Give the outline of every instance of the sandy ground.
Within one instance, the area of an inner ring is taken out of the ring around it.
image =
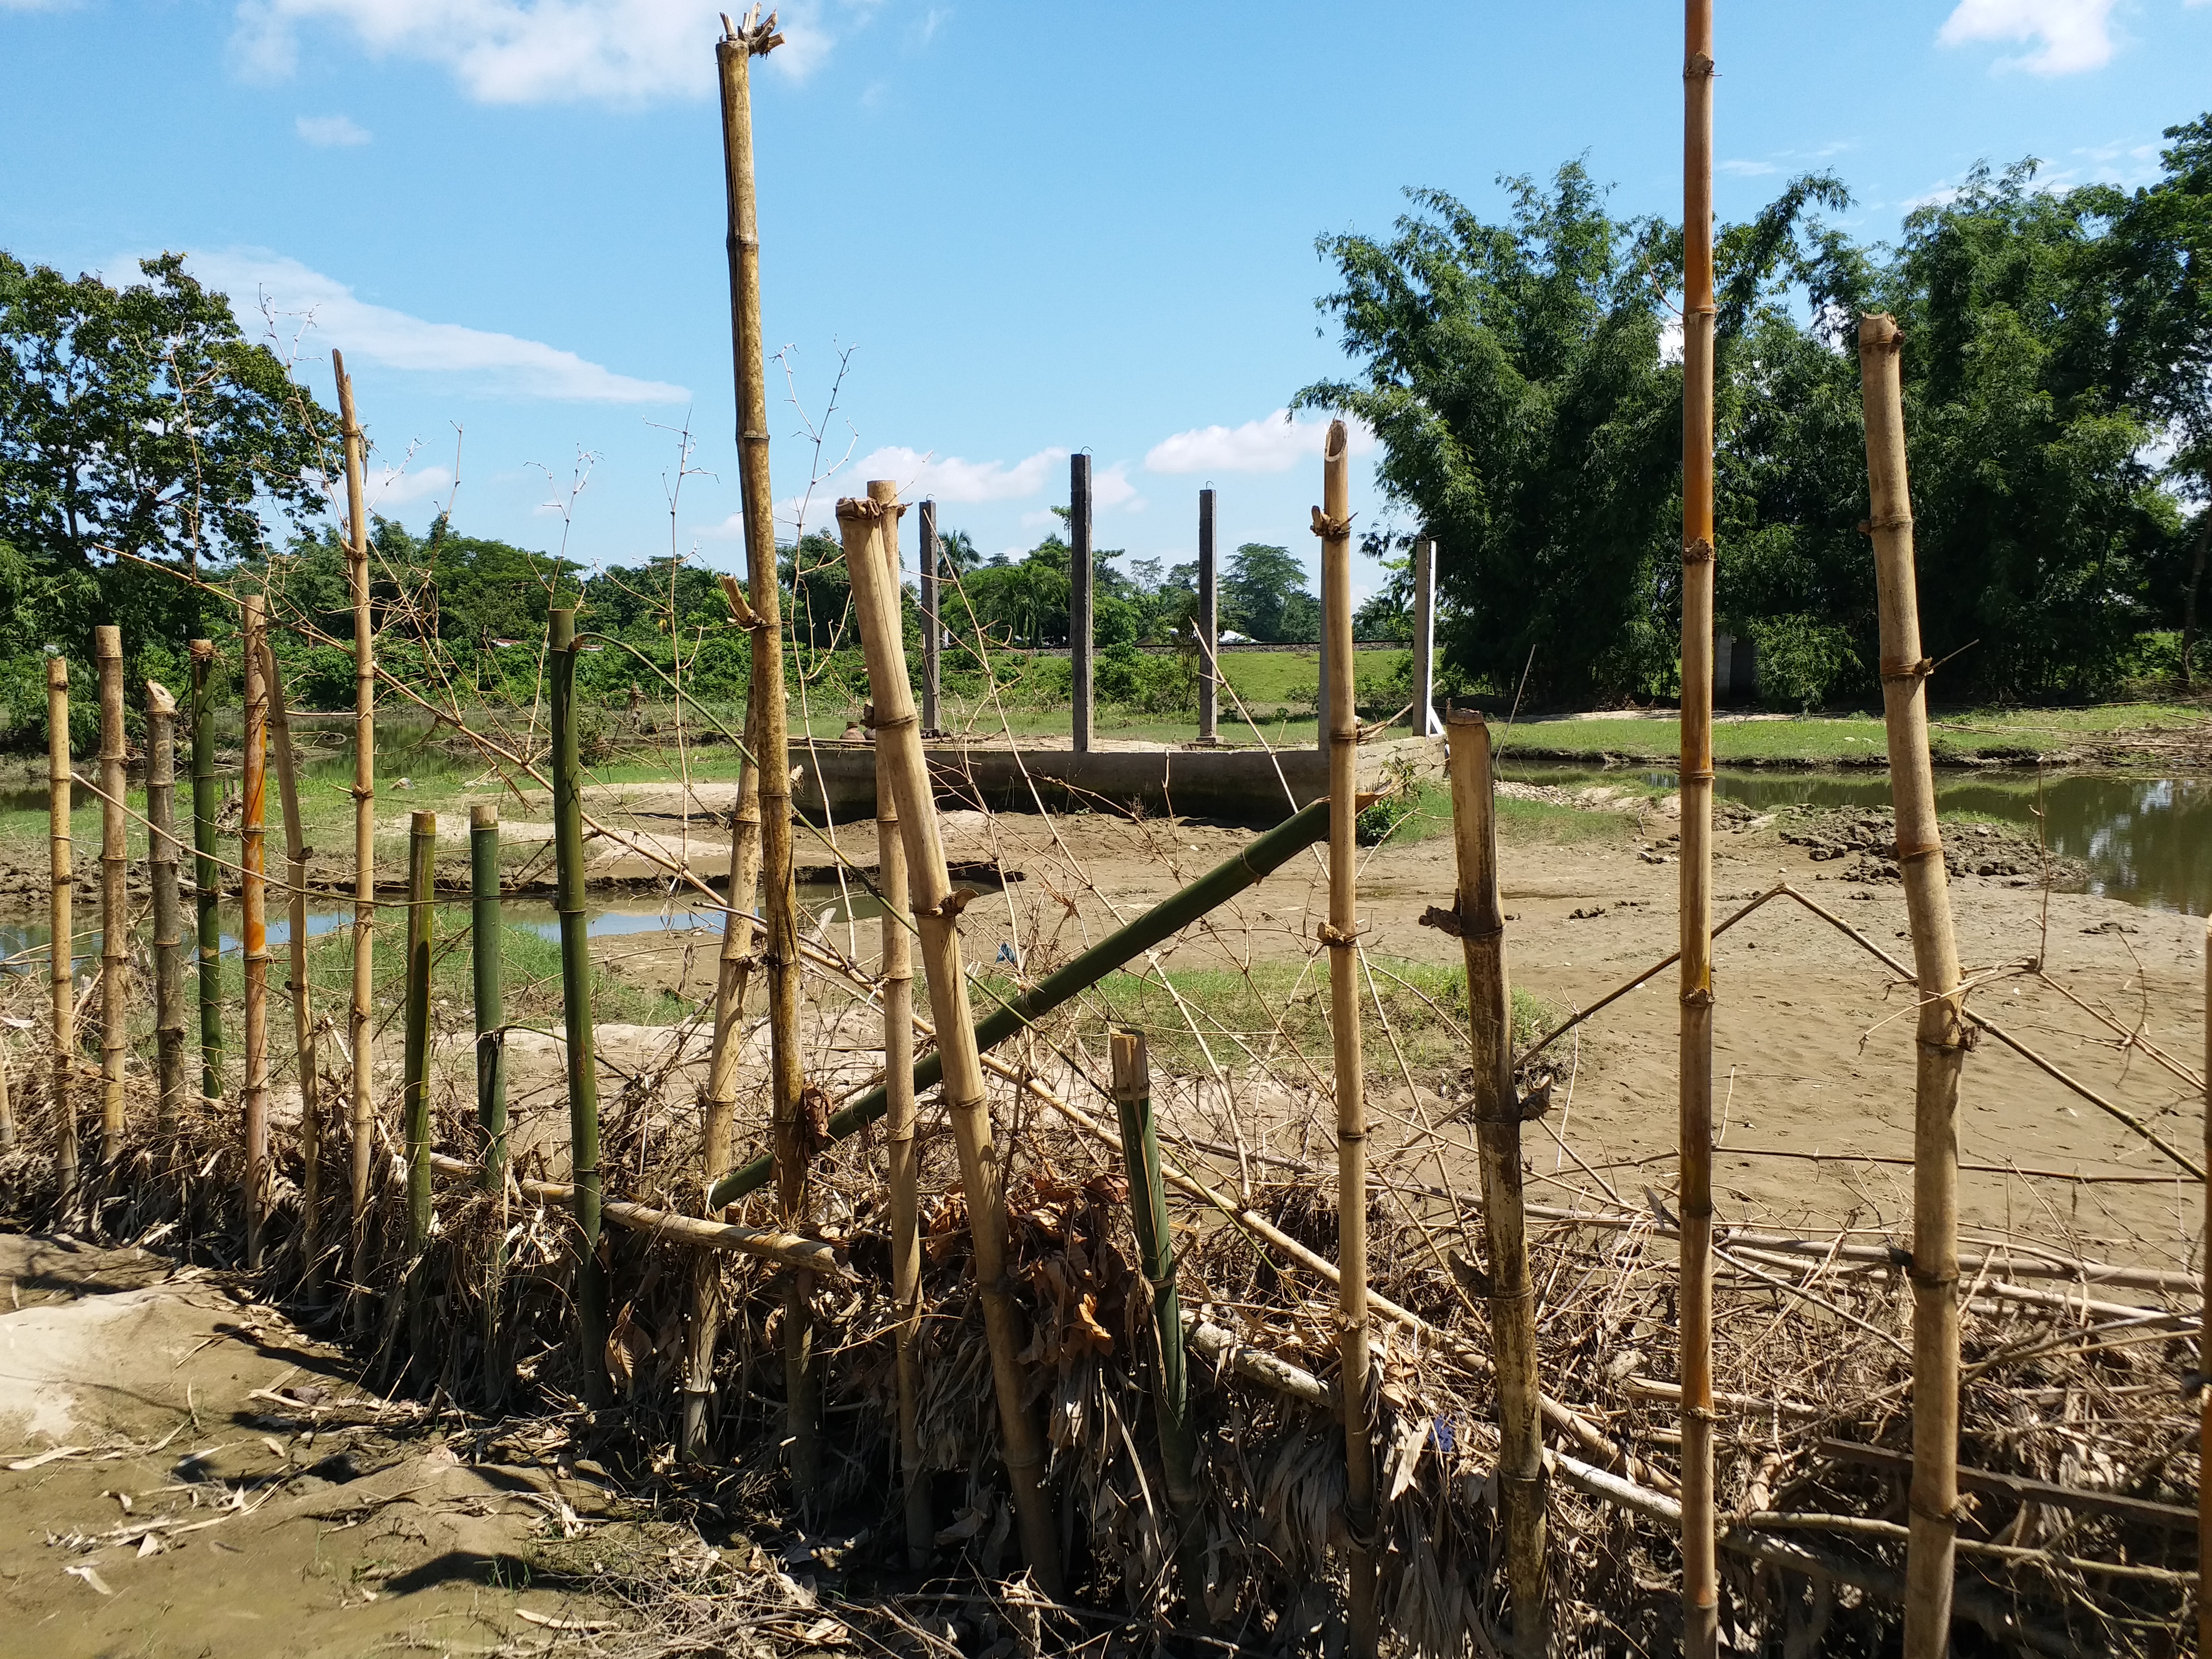
[[[243,1300],[211,1278],[137,1251],[99,1249],[64,1239],[0,1235],[0,1655],[40,1659],[99,1656],[354,1656],[382,1650],[444,1652],[550,1651],[576,1639],[541,1621],[605,1618],[599,1609],[530,1571],[549,1539],[587,1534],[604,1504],[598,1485],[557,1471],[465,1461],[465,1447],[416,1406],[385,1404],[357,1386],[345,1361],[267,1307]]]

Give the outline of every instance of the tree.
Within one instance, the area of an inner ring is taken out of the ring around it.
[[[1318,639],[1318,599],[1306,590],[1304,569],[1285,548],[1249,542],[1240,546],[1231,559],[1220,581],[1220,608],[1224,623],[1262,641],[1310,643]]]

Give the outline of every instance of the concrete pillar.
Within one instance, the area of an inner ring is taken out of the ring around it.
[[[1091,747],[1093,669],[1092,665],[1093,578],[1091,526],[1091,456],[1079,451],[1071,457],[1070,578],[1069,628],[1073,690],[1073,749],[1086,753]]]
[[[1413,550],[1414,615],[1413,651],[1413,702],[1410,724],[1416,736],[1435,735],[1443,729],[1434,710],[1434,606],[1436,539],[1425,532],[1416,541]]]
[[[1215,526],[1215,491],[1208,487],[1199,493],[1197,633],[1200,652],[1199,687],[1199,743],[1209,744],[1218,742],[1218,690],[1217,682],[1218,636],[1218,601]]]
[[[920,609],[923,638],[923,671],[921,720],[925,736],[941,730],[939,714],[941,620],[939,615],[939,565],[940,554],[933,499],[920,503],[919,526]]]

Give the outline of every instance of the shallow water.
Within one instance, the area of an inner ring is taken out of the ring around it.
[[[2152,908],[2200,916],[2212,912],[2212,778],[2064,773],[2039,781],[2033,775],[1939,772],[1936,779],[1939,812],[1975,814],[2012,824],[2033,837],[2039,823],[2051,851],[2082,860],[2088,869],[2090,891]],[[1888,805],[1892,799],[1887,774],[1721,770],[1716,773],[1716,793],[1763,811],[1797,804],[1824,807]],[[1507,765],[1502,775],[1518,781],[1571,787],[1637,778],[1660,787],[1675,787],[1675,773]]]

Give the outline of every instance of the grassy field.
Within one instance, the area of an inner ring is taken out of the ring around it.
[[[1936,760],[2006,759],[2029,762],[2138,732],[2212,733],[2212,710],[2184,705],[2125,703],[2072,708],[1938,711],[1931,720],[1931,750]],[[1723,763],[1881,765],[1887,763],[1884,725],[1875,714],[1753,719],[1720,717],[1714,728],[1715,759]],[[1516,724],[1504,749],[1522,759],[1579,759],[1613,757],[1669,762],[1678,757],[1677,726],[1674,719],[1528,720]]]

